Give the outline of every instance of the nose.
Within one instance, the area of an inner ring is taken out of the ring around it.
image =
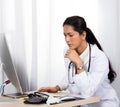
[[[66,36],[65,39],[66,42],[69,42],[70,41],[70,37],[68,36]]]

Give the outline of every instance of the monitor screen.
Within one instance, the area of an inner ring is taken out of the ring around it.
[[[8,78],[15,87],[18,93],[24,94],[23,93],[20,83],[18,76],[13,63],[11,55],[9,49],[7,42],[7,41],[4,34],[0,34],[0,58],[2,66],[2,68]]]

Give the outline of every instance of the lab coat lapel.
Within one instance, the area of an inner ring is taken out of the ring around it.
[[[83,55],[84,53],[81,55],[80,56],[81,59],[83,60],[84,64],[85,65],[89,63],[89,45],[86,50],[84,51],[86,51],[85,55]],[[91,61],[93,57],[94,58],[95,57],[95,53],[97,46],[95,45],[90,45],[91,47]],[[82,57],[85,56],[87,57]]]

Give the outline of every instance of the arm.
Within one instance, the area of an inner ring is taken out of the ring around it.
[[[57,85],[54,87],[42,87],[36,91],[41,92],[48,92],[55,93],[59,91],[60,89],[61,88]]]
[[[84,97],[88,97],[93,95],[101,84],[106,80],[108,82],[109,82],[108,79],[109,67],[108,60],[104,53],[100,51],[100,50],[96,48],[98,47],[94,47],[94,49],[92,48],[91,62],[90,65],[90,72],[87,72],[88,64],[88,59],[84,60],[84,63],[74,50],[67,51],[67,54],[66,52],[65,57],[70,59],[71,61],[75,63],[77,67],[85,65],[83,66],[86,68],[79,70],[77,70],[77,73],[73,78],[75,85],[73,85],[77,88],[75,89],[78,89],[81,96]]]
[[[100,54],[102,55],[98,55],[93,58],[92,57],[91,63],[90,72],[88,72],[84,70],[84,72],[78,74],[73,77],[74,79],[74,81],[76,85],[79,89],[81,93],[82,96],[84,97],[88,97],[93,95],[101,84],[105,81],[106,78],[107,80],[109,69],[108,64],[108,60],[104,54]]]

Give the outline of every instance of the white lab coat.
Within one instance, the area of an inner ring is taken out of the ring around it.
[[[71,61],[67,58],[65,58],[65,63],[67,71],[66,75],[65,76],[61,82],[60,81],[59,85],[62,91],[63,90],[68,90],[70,93],[78,96],[78,95],[83,98],[86,98],[92,96],[97,96],[99,97],[101,101],[100,102],[95,104],[84,105],[81,107],[119,107],[119,100],[115,91],[110,84],[108,78],[109,69],[108,60],[105,54],[100,50],[98,48],[96,45],[91,45],[91,57],[90,70],[91,71],[87,72],[89,61],[89,45],[87,48],[80,56],[83,61],[84,65],[84,69],[85,71],[79,74],[72,76],[72,68],[75,69],[74,67],[71,67],[69,72],[71,72],[68,74],[68,67],[70,62]],[[69,80],[72,81],[74,81],[74,84],[70,84]],[[65,51],[67,50],[66,48]],[[69,79],[68,76],[68,75],[69,75]],[[75,71],[74,69],[73,71]]]

